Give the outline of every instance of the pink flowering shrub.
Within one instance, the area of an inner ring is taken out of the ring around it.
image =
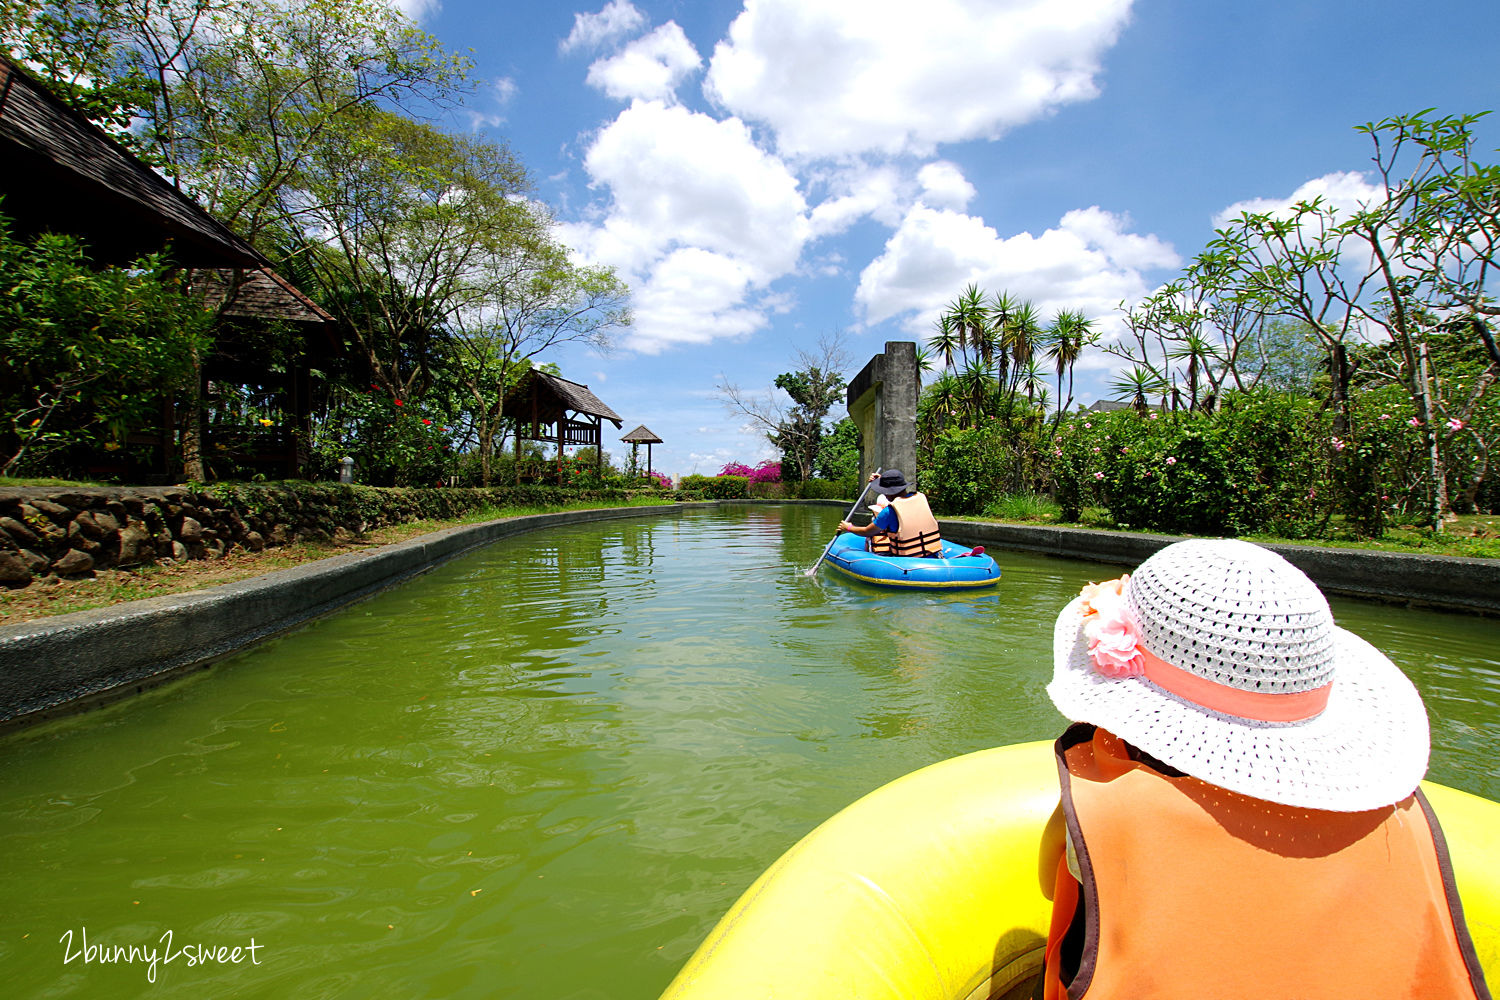
[[[748,473],[749,482],[753,484],[777,482],[781,482],[781,463],[776,460],[767,460],[756,467]]]
[[[781,482],[781,468],[779,460],[767,460],[753,468],[742,463],[732,462],[724,466],[717,475],[722,476],[745,477],[750,484]]]

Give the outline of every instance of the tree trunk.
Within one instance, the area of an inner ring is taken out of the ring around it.
[[[1447,498],[1446,472],[1439,445],[1437,430],[1434,425],[1435,415],[1432,404],[1428,349],[1425,340],[1418,345],[1418,369],[1415,390],[1416,400],[1423,425],[1424,442],[1426,446],[1429,484],[1429,518],[1430,526],[1434,532],[1441,532],[1448,504]]]
[[[200,359],[195,348],[192,358],[192,375],[184,404],[181,438],[184,477],[192,481],[206,482],[206,470],[202,456],[204,421],[202,401],[204,386]]]

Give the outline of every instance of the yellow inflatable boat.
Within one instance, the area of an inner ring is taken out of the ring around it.
[[[1053,745],[1046,741],[987,750],[932,765],[879,788],[826,821],[781,857],[739,899],[693,955],[666,991],[662,1000],[832,1000],[1010,1000],[1027,997],[1040,967],[1050,913],[1051,869],[1042,870],[1039,843],[1059,797]],[[1426,782],[1423,787],[1443,827],[1471,935],[1490,984],[1500,983],[1500,804],[1462,791]]]

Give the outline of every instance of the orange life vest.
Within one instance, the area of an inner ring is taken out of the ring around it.
[[[895,535],[872,535],[869,540],[869,551],[881,554],[912,557],[941,554],[941,542],[939,527],[924,495],[919,492],[909,496],[891,498],[890,505],[896,511],[899,527]]]
[[[1057,743],[1064,813],[1082,884],[1060,859],[1045,971],[1046,1000],[1116,998],[1490,998],[1467,930],[1439,824],[1420,791],[1393,806],[1355,814],[1296,808],[1250,798],[1190,777],[1170,777],[1131,757],[1127,743],[1101,729],[1075,724]],[[1069,963],[1058,957],[1079,903],[1082,907],[1082,953]],[[1065,987],[1058,970],[1064,963],[1077,969]]]

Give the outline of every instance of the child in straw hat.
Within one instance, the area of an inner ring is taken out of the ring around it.
[[[1325,598],[1305,575],[1271,551],[1237,540],[1189,540],[1165,547],[1128,576],[1085,588],[1057,619],[1050,698],[1074,723],[1056,743],[1066,837],[1058,849],[1054,903],[1043,984],[1046,998],[1489,997],[1465,923],[1437,820],[1418,787],[1429,760],[1428,720],[1418,692],[1392,662],[1363,640],[1335,626]]]

